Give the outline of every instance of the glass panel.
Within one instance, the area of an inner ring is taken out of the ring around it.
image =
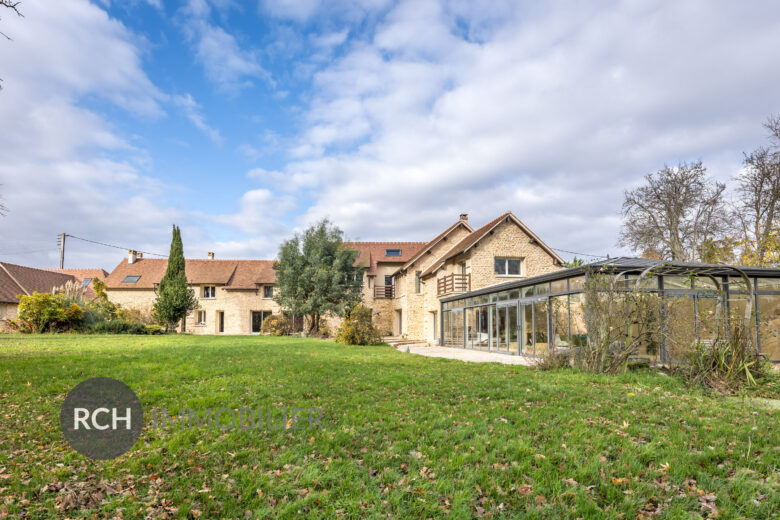
[[[463,345],[463,310],[452,310],[452,329],[453,345],[460,347],[464,346]]]
[[[509,299],[512,300],[517,300],[519,297],[519,290],[516,289],[509,292]]]
[[[760,322],[761,342],[761,352],[765,354],[769,360],[776,362],[780,362],[780,295],[758,295],[758,301]]]
[[[534,292],[534,287],[532,286],[528,286],[530,287],[525,287],[521,289],[523,298],[533,296]]]
[[[780,291],[780,278],[759,278],[757,282],[758,290],[773,291]]]
[[[704,289],[708,290],[717,291],[717,287],[714,281],[710,278],[706,276],[698,276],[694,281],[694,287],[697,289]]]
[[[629,326],[629,334],[635,346],[634,350],[634,354],[640,357],[656,362],[660,361],[661,341],[661,337],[656,333],[659,324],[662,318],[658,313],[653,313],[648,317],[649,323],[637,323],[635,318]],[[640,338],[636,337],[640,334],[644,335]]]
[[[572,339],[572,345],[575,347],[587,345],[587,332],[585,312],[585,295],[583,293],[570,295],[570,319]]]
[[[497,307],[496,318],[496,336],[498,339],[498,350],[504,352],[508,350],[507,345],[507,307]]]
[[[544,295],[549,293],[549,284],[541,284],[535,286],[535,294],[538,295]]]
[[[690,352],[693,347],[696,340],[695,327],[694,298],[686,296],[673,297],[667,299],[668,313],[669,353],[672,362],[678,362],[684,359],[685,355]]]
[[[489,343],[490,335],[488,325],[489,327],[488,307],[484,306],[475,308],[475,321],[474,348],[485,350],[489,349]]]
[[[479,303],[483,303],[483,304],[488,302],[488,297],[487,295],[483,295],[478,298]]]
[[[451,311],[447,310],[443,312],[443,328],[442,332],[443,340],[444,345],[452,345],[451,322]]]
[[[568,296],[558,296],[550,299],[552,321],[553,333],[553,345],[557,348],[564,348],[569,347],[569,323],[568,300]]]
[[[518,309],[517,305],[507,306],[508,336],[508,350],[512,352],[517,352],[518,332]]]
[[[740,277],[729,277],[728,282],[729,280],[729,292],[739,292],[746,293],[747,289],[746,290],[746,285],[744,279]]]
[[[498,293],[498,301],[506,301],[508,298],[508,292],[505,291],[503,292]]]
[[[585,276],[580,276],[573,278],[569,279],[569,290],[580,290],[584,289],[585,285]]]
[[[717,308],[718,300],[713,298],[698,298],[697,302],[698,306],[698,317],[697,315],[699,334],[699,340],[705,342],[711,341],[715,339],[722,320],[722,316],[717,316]]]
[[[535,353],[538,355],[546,355],[548,348],[548,339],[547,335],[548,331],[547,326],[548,306],[546,301],[534,302],[534,331]]]
[[[507,274],[514,275],[520,275],[520,259],[507,259]]]
[[[487,311],[487,330],[489,334],[489,339],[488,350],[496,350],[497,346],[497,341],[495,327],[495,313],[496,305],[491,305],[486,307]]]
[[[664,289],[669,290],[673,289],[688,290],[692,288],[692,282],[691,278],[684,276],[663,276],[664,284]]]
[[[522,352],[526,354],[534,354],[533,335],[533,305],[531,304],[522,306],[520,315],[522,328]]]
[[[491,293],[489,296],[489,301],[491,302],[495,302],[497,299],[497,295],[495,293]]]
[[[495,258],[494,261],[494,268],[495,274],[501,275],[505,275],[506,273],[506,260],[503,258]]]
[[[551,282],[551,292],[554,293],[566,292],[568,290],[567,285],[567,280],[559,280]]]
[[[475,317],[475,308],[469,308],[464,311],[466,318],[466,348],[473,348],[474,346],[476,336]]]
[[[647,274],[640,280],[639,288],[644,289],[658,289],[658,278],[654,275]],[[640,275],[628,275],[628,288],[632,289],[636,287],[636,283]]]

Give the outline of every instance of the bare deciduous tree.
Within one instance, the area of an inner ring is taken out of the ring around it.
[[[780,153],[761,146],[751,153],[745,155],[743,172],[737,177],[737,198],[732,204],[732,217],[730,221],[734,226],[742,251],[742,260],[745,264],[762,266],[769,265],[775,260],[778,236],[780,232]]]
[[[671,260],[692,261],[697,259],[700,247],[707,239],[719,239],[725,228],[724,184],[711,181],[706,177],[706,169],[699,160],[694,163],[682,163],[674,167],[667,166],[655,173],[646,175],[646,184],[632,191],[626,191],[622,211],[624,222],[618,245],[630,247],[634,251],[654,250]]]

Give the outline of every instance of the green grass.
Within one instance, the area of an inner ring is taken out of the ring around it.
[[[769,518],[780,509],[780,437],[777,409],[756,406],[755,400],[729,399],[685,388],[677,379],[648,373],[601,377],[566,371],[540,372],[521,367],[492,364],[474,364],[402,354],[389,347],[347,347],[316,340],[266,337],[64,336],[0,336],[0,516],[47,517],[159,517],[246,518],[279,517],[425,518],[432,517],[630,518],[655,514],[665,518],[700,518],[717,508],[720,518]],[[74,452],[64,441],[59,426],[59,409],[67,392],[78,383],[96,375],[124,380],[139,396],[147,413],[145,430],[131,451],[112,461],[91,461]],[[151,408],[211,407],[271,406],[323,409],[323,430],[229,431],[208,428],[151,430]]]

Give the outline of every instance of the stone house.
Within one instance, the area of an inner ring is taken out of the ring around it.
[[[551,272],[563,268],[564,260],[513,214],[508,211],[475,230],[468,224],[468,215],[462,214],[457,222],[422,247],[415,255],[393,274],[395,290],[393,297],[392,333],[412,339],[439,342],[441,335],[440,299],[461,293]]]
[[[264,319],[271,315],[282,312],[279,306],[273,299],[276,278],[272,260],[216,260],[213,253],[209,253],[207,259],[185,259],[185,271],[189,285],[194,289],[200,308],[190,313],[185,320],[184,330],[196,334],[244,334],[259,333]],[[109,300],[128,309],[136,309],[150,316],[153,304],[157,296],[157,289],[167,267],[167,259],[149,259],[135,251],[129,251],[128,257],[122,260],[106,279],[106,290]]]
[[[464,292],[561,269],[563,260],[511,212],[506,212],[476,230],[469,224],[468,215],[462,214],[454,223],[428,242],[345,242],[345,246],[359,252],[354,265],[362,267],[363,301],[372,310],[375,325],[385,334],[432,342],[440,341],[441,318],[440,299]],[[196,291],[201,307],[186,319],[185,330],[199,334],[246,334],[259,332],[263,319],[270,314],[283,311],[273,299],[275,276],[272,260],[216,260],[211,252],[206,260],[186,260],[187,280]],[[112,302],[149,313],[156,296],[156,290],[167,266],[166,259],[147,259],[132,250],[106,279],[108,296]],[[325,326],[336,329],[341,321],[337,316],[325,320]]]

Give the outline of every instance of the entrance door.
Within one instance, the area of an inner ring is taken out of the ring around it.
[[[494,333],[496,340],[494,343],[495,349],[500,352],[518,352],[518,305],[513,302],[509,304],[497,306],[494,319],[495,327]]]

